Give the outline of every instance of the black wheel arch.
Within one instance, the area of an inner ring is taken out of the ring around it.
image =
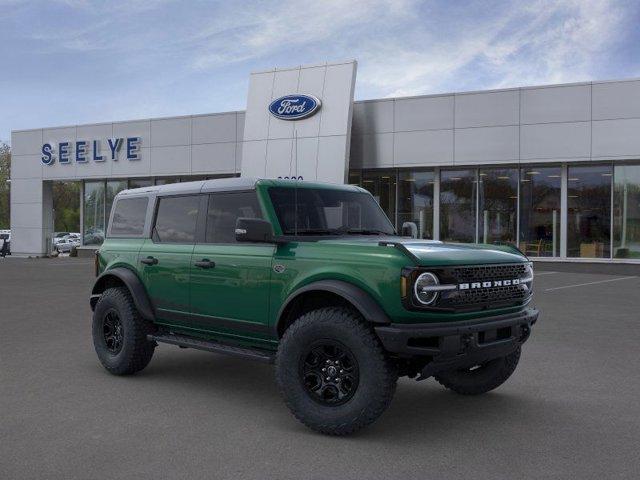
[[[97,302],[103,292],[107,289],[116,286],[120,286],[124,285],[129,291],[133,299],[134,303],[140,314],[146,320],[153,321],[155,317],[154,311],[145,288],[141,280],[134,272],[127,268],[121,267],[116,267],[102,273],[96,280],[92,289],[90,300],[91,309],[94,310]]]
[[[278,313],[275,329],[280,338],[288,327],[297,317],[296,312],[300,309],[305,300],[315,296],[319,298],[323,297],[325,302],[331,302],[332,298],[355,309],[367,322],[378,324],[387,324],[391,323],[386,313],[378,303],[371,295],[359,287],[348,282],[330,279],[312,282],[296,290],[288,296]],[[326,304],[320,306],[329,306]]]

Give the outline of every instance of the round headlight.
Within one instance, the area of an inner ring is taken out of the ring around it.
[[[530,263],[526,265],[525,270],[524,276],[521,282],[525,284],[529,290],[531,290],[534,277],[534,274],[533,265]]]
[[[437,290],[430,288],[439,285],[439,280],[433,273],[427,272],[419,275],[414,284],[414,294],[417,301],[423,305],[431,305],[436,299],[438,294]]]

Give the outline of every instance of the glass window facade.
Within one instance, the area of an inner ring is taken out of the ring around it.
[[[415,238],[433,239],[434,232],[433,228],[434,188],[434,171],[400,171],[398,175],[398,185],[397,230],[405,232],[410,231]]]
[[[477,184],[477,170],[442,170],[440,177],[440,239],[445,241],[471,243],[476,242],[476,226],[477,200],[476,196]]]
[[[611,165],[591,165],[587,166],[569,166],[567,176],[567,256],[585,258],[609,258],[611,251],[611,214],[612,192],[612,178],[613,174]]]
[[[495,244],[516,244],[518,211],[518,169],[514,168],[504,169],[479,169],[479,242]]]
[[[617,165],[614,169],[614,201],[613,258],[628,259],[640,259],[640,165]]]
[[[395,223],[397,172],[394,170],[363,170],[361,174],[361,186],[371,193],[392,222]]]
[[[455,242],[517,245],[527,256],[597,259],[628,259],[640,261],[640,163],[553,164],[457,169],[423,169],[351,170],[348,183],[362,186],[371,192],[387,214],[399,233],[420,238]]]
[[[83,212],[83,245],[101,245],[104,239],[105,219],[105,181],[87,181],[84,185]]]
[[[560,256],[561,182],[562,172],[560,167],[539,167],[533,166],[520,169],[520,232],[519,247],[527,256],[542,257]]]

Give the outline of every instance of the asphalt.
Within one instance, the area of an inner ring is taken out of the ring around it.
[[[87,301],[92,281],[92,265],[87,259],[6,259],[0,259],[0,478],[5,479],[245,479],[436,479],[475,478],[486,479],[567,478],[590,479],[637,478],[640,471],[640,354],[640,276],[544,271],[536,277],[536,303],[542,314],[513,377],[496,391],[474,399],[455,395],[430,380],[420,382],[401,378],[392,406],[373,426],[350,438],[325,437],[306,429],[291,416],[276,391],[272,367],[216,354],[160,346],[148,368],[133,377],[112,377],[101,367],[93,351],[90,332],[91,313]]]

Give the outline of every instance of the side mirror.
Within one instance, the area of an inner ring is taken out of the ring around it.
[[[273,229],[271,223],[262,219],[240,217],[237,219],[235,231],[236,241],[241,242],[264,243],[269,243],[274,242],[273,233]]]

